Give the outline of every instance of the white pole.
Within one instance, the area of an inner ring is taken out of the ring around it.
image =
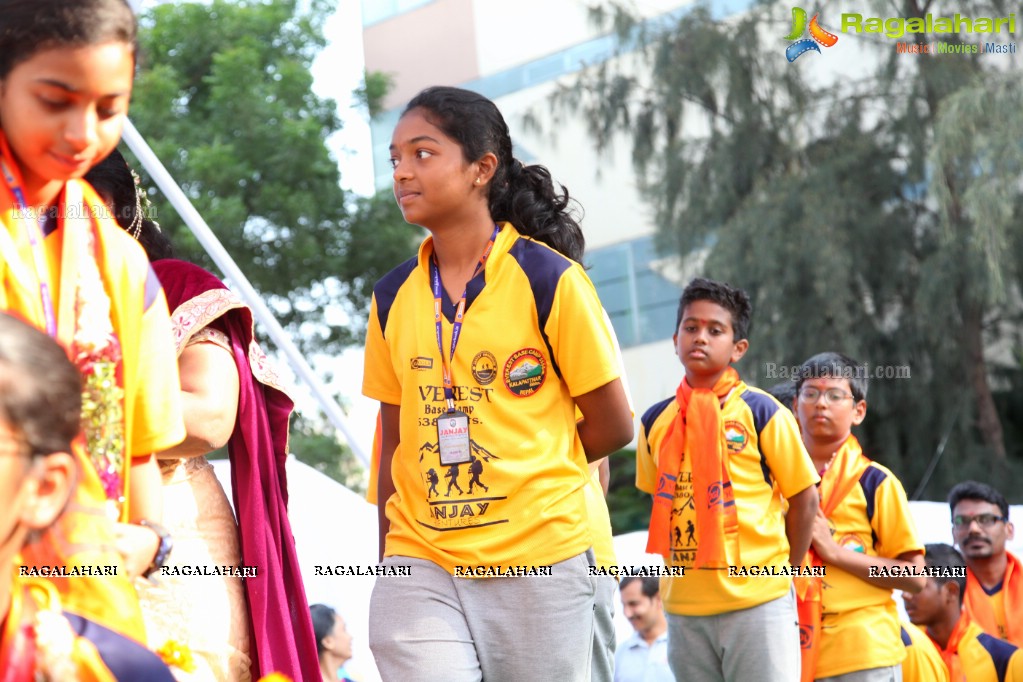
[[[256,319],[265,326],[269,335],[288,359],[294,370],[310,389],[323,411],[336,428],[341,431],[352,450],[365,466],[370,466],[369,459],[349,430],[344,414],[261,298],[224,248],[205,221],[130,120],[126,120],[122,136],[148,173],[220,269],[230,280],[243,300],[251,308]]]

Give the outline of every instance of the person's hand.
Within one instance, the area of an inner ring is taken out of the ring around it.
[[[160,544],[160,538],[154,530],[141,525],[125,523],[116,523],[115,528],[115,547],[124,560],[129,579],[133,580],[146,572],[154,560]]]
[[[827,519],[824,515],[822,510],[818,509],[814,524],[812,536],[812,545],[818,554],[825,563],[829,563],[834,555],[834,550],[838,549],[838,545],[835,541]]]

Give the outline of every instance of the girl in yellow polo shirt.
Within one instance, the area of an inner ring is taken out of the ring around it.
[[[160,473],[153,454],[173,446],[184,438],[177,369],[165,296],[140,247],[112,221],[108,210],[82,176],[111,152],[119,140],[132,89],[135,64],[136,21],[126,0],[0,0],[0,300],[0,307],[44,331],[64,348],[83,376],[82,436],[73,443],[81,474],[68,513],[21,554],[26,565],[118,566],[117,576],[50,577],[67,609],[137,639],[144,639],[141,615],[129,577],[156,571],[170,552],[170,539],[161,528]]]
[[[396,268],[375,286],[367,337],[364,394],[381,402],[381,462],[377,478],[383,563],[411,566],[410,576],[377,579],[371,605],[370,644],[384,679],[534,679],[589,680],[594,594],[590,527],[584,497],[589,462],[600,459],[632,440],[632,422],[612,338],[595,291],[579,263],[585,241],[570,211],[567,191],[556,190],[548,170],[515,161],[507,126],[495,105],[481,95],[457,88],[437,87],[424,90],[408,104],[394,132],[390,146],[395,195],[405,219],[430,231],[417,256]]]

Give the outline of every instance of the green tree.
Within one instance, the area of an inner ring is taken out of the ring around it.
[[[606,497],[613,533],[617,535],[648,528],[652,505],[652,497],[645,495],[636,495],[635,487],[636,473],[636,451],[632,449],[625,449],[610,455],[610,474],[609,489]]]
[[[324,44],[322,29],[334,3],[282,1],[212,1],[158,5],[141,19],[140,64],[131,110],[134,122],[256,289],[269,300],[274,311],[299,344],[310,351],[331,352],[361,339],[374,283],[391,268],[414,253],[416,232],[405,223],[391,197],[354,198],[341,190],[338,167],[325,142],[341,125],[334,102],[314,95],[309,67]],[[290,448],[302,460],[354,490],[362,490],[362,470],[349,449],[313,417],[294,415]],[[178,256],[217,271],[201,246],[163,197],[150,190],[161,226],[169,234]],[[367,73],[360,100],[368,110],[390,86],[387,77]],[[323,316],[326,308],[343,311],[341,315]]]
[[[739,368],[754,381],[769,386],[771,367],[791,366],[823,350],[840,350],[876,366],[909,368],[912,380],[875,380],[862,436],[868,449],[896,469],[911,491],[944,433],[949,433],[948,457],[927,492],[942,497],[949,481],[971,474],[991,477],[990,460],[1006,464],[1006,448],[989,378],[997,372],[989,352],[993,320],[1019,320],[1019,232],[1011,227],[1020,215],[1019,167],[991,155],[1021,124],[1018,79],[1007,79],[995,109],[1005,122],[994,128],[990,116],[973,116],[974,130],[962,127],[963,105],[939,124],[942,108],[972,97],[988,102],[992,75],[979,58],[907,59],[896,55],[894,41],[879,38],[877,64],[852,77],[816,82],[803,70],[810,59],[829,59],[827,51],[788,64],[783,55],[791,5],[760,1],[744,14],[721,21],[703,4],[671,24],[641,22],[622,6],[603,6],[594,16],[617,34],[622,51],[635,57],[596,65],[556,92],[550,103],[557,115],[581,113],[601,150],[624,137],[630,146],[643,197],[653,210],[660,248],[683,259],[707,250],[705,274],[743,286],[753,297],[755,310],[751,350]],[[878,16],[923,17],[931,8],[929,2],[874,3]],[[963,16],[1002,15],[1002,2],[967,2],[956,7]],[[970,146],[984,128],[990,145]]]
[[[141,59],[131,112],[137,126],[257,290],[267,297],[281,322],[290,328],[304,347],[327,351],[360,339],[369,292],[376,276],[408,256],[413,232],[396,230],[389,222],[398,212],[387,213],[371,201],[353,201],[341,188],[337,161],[328,150],[325,140],[341,126],[334,101],[314,95],[309,67],[324,44],[323,24],[333,5],[327,1],[215,1],[159,5],[142,18],[140,35]],[[179,257],[214,268],[202,248],[164,198],[152,192],[161,226],[170,235]],[[345,314],[323,318],[327,306],[341,307]],[[372,90],[387,87],[375,79]]]
[[[366,489],[366,480],[362,466],[358,463],[350,449],[338,440],[332,428],[325,427],[314,420],[296,414],[292,421],[289,444],[289,449],[302,462],[309,465],[355,492],[365,495]]]

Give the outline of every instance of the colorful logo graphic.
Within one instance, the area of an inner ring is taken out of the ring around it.
[[[820,53],[821,51],[817,44],[827,47],[832,47],[838,42],[838,37],[821,27],[818,21],[819,14],[815,14],[808,27],[810,38],[803,37],[807,30],[807,12],[800,7],[792,7],[792,31],[783,39],[795,42],[788,46],[785,51],[788,62],[793,62],[801,55],[812,50]]]
[[[720,481],[717,481],[708,486],[708,508],[709,508],[720,503],[722,492],[722,486]]]
[[[813,640],[813,633],[815,628],[812,626],[804,624],[799,624],[800,645],[801,649],[809,649]]]
[[[483,386],[488,385],[496,379],[498,373],[496,357],[489,351],[484,350],[478,353],[473,359],[471,367],[472,375],[479,385]]]
[[[504,366],[503,376],[506,387],[514,394],[521,397],[530,396],[540,389],[546,379],[547,364],[546,360],[540,351],[532,348],[527,348],[514,352]]]
[[[725,425],[726,446],[729,452],[737,453],[742,451],[748,441],[748,433],[741,423],[734,421],[728,421]]]
[[[839,546],[858,553],[865,554],[865,545],[857,534],[847,534],[842,536],[838,541]]]

